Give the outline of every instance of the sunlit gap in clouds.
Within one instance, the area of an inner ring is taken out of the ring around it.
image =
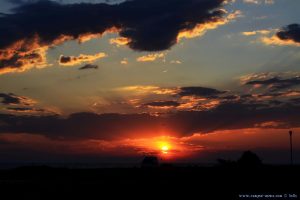
[[[196,153],[199,153],[203,148],[203,146],[199,145],[192,145],[185,141],[180,138],[179,138],[172,136],[158,136],[160,137],[155,137],[135,139],[127,139],[123,141],[120,141],[121,144],[130,148],[134,148],[136,152],[138,155],[147,156],[156,156],[163,160],[164,161],[174,161],[179,160],[190,157]]]

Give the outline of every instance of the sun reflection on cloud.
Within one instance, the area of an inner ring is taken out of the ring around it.
[[[152,156],[157,156],[163,159],[172,160],[176,160],[181,158],[185,158],[189,157],[203,149],[203,146],[199,145],[192,145],[179,138],[171,136],[159,136],[161,137],[156,137],[136,139],[129,139],[121,141],[119,141],[121,146],[125,146],[128,148],[133,148],[135,149],[137,154],[147,156],[151,155]]]

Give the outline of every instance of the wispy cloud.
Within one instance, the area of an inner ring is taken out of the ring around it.
[[[81,54],[78,56],[65,56],[61,55],[58,62],[59,62],[60,65],[65,66],[71,66],[78,65],[84,63],[90,63],[102,58],[107,57],[107,54],[101,52],[94,55],[89,55]]]
[[[165,54],[163,53],[158,53],[154,54],[150,54],[143,56],[137,58],[136,60],[139,62],[151,62],[156,60],[160,58],[164,58]]]
[[[251,4],[270,4],[268,5],[273,4],[276,2],[273,0],[243,0],[244,3]]]
[[[119,38],[114,38],[110,39],[110,44],[116,44],[118,46],[123,46],[128,44],[129,42],[130,44],[130,39],[129,39],[125,37],[117,37]]]
[[[247,36],[252,36],[260,34],[261,35],[266,35],[270,34],[271,31],[269,30],[258,30],[254,31],[248,31],[242,32],[242,35]]]
[[[242,12],[239,10],[235,11],[235,12],[227,14],[227,16],[223,18],[216,18],[215,21],[207,23],[200,24],[194,25],[196,26],[192,29],[188,29],[180,31],[177,37],[177,41],[178,41],[184,38],[188,39],[192,38],[199,37],[205,34],[208,30],[215,29],[220,26],[223,25],[227,24],[232,21],[242,16]],[[219,10],[225,14],[228,12],[225,10]]]

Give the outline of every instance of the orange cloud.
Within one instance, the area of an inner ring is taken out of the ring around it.
[[[288,141],[288,130],[283,128],[279,129],[277,127],[279,122],[272,121],[263,123],[262,125],[266,126],[270,129],[261,128],[259,124],[258,127],[245,129],[215,131],[215,132],[208,134],[204,134],[198,133],[191,136],[182,138],[181,140],[189,143],[201,145],[205,146],[205,150],[230,150],[237,149],[242,150],[247,149],[250,147],[254,149],[257,148],[270,148],[268,149],[276,148],[285,149],[289,147],[284,141]],[[295,128],[295,132],[300,130],[299,128]],[[297,146],[299,143],[297,140]]]
[[[100,38],[102,37],[102,34],[98,33],[100,34],[84,33],[86,34],[81,34],[78,38],[78,42],[81,43],[83,43],[93,39]]]
[[[89,55],[81,54],[78,56],[65,56],[61,55],[59,59],[59,64],[63,66],[72,66],[77,65],[79,64],[89,62],[87,63],[93,62],[99,59],[103,58],[107,56],[106,54],[101,52],[94,55]]]
[[[0,74],[10,73],[15,72],[23,72],[30,69],[35,68],[43,68],[49,65],[46,58],[46,53],[49,47],[46,45],[41,45],[38,36],[33,37],[35,38],[30,39],[26,39],[20,40],[11,45],[4,50],[0,50]]]
[[[278,34],[279,29],[271,29],[267,30],[263,30],[251,31],[242,32],[241,34],[245,36],[253,36],[258,35],[261,37],[255,42],[259,42],[269,46],[294,46],[298,47],[300,46],[299,42],[294,41],[292,38],[288,38],[284,39],[279,38],[277,34]]]
[[[148,105],[147,107],[151,109],[160,110],[166,110],[173,109],[176,107],[174,106],[160,106],[160,107]]]
[[[163,53],[157,53],[155,54],[151,54],[139,57],[137,59],[138,62],[151,62],[157,60],[158,58],[162,58],[166,55]]]
[[[122,46],[126,45],[131,42],[131,40],[125,37],[117,37],[119,38],[114,38],[110,39],[110,44],[116,44],[118,46]]]
[[[209,110],[215,108],[221,104],[221,101],[217,99],[212,100],[205,98],[201,97],[185,96],[183,97],[181,97],[181,102],[180,106],[177,107],[178,110],[185,110],[202,111]]]
[[[279,98],[280,97],[288,98],[291,97],[295,97],[300,96],[300,91],[289,90],[289,91],[282,92],[277,94]]]
[[[68,40],[72,40],[74,38],[70,36],[62,35],[55,39],[51,45],[48,45],[41,41],[38,35],[33,36],[35,37],[20,40],[15,42],[11,45],[4,49],[0,50],[0,74],[10,73],[17,72],[23,72],[29,70],[33,68],[38,68],[38,69],[46,67],[52,65],[47,63],[46,55],[49,48],[60,44]]]
[[[252,31],[242,32],[242,35],[247,36],[251,36],[259,34],[264,35],[270,34],[271,31],[269,30],[258,30],[256,31]]]
[[[262,43],[266,44],[267,45],[274,46],[272,45],[281,46],[293,46],[300,47],[300,43],[298,43],[292,40],[293,39],[282,40],[275,35],[274,35],[270,37],[264,37],[260,39]]]
[[[47,48],[40,48],[42,49],[37,49],[33,51],[28,52],[21,54],[16,54],[13,58],[6,60],[2,60],[1,64],[0,65],[0,74],[3,74],[17,72],[23,72],[30,69],[35,68],[40,69],[51,65],[47,63],[46,58],[46,52]]]
[[[195,109],[199,103],[207,100],[207,99],[202,97],[198,98],[200,97],[188,96],[183,96],[185,97],[181,97],[181,101],[182,101],[180,106],[177,107],[177,109],[182,110],[197,110]]]
[[[207,30],[215,29],[220,26],[223,25],[227,24],[233,20],[241,16],[242,14],[242,12],[238,10],[234,12],[229,14],[224,18],[222,18],[216,17],[212,22],[208,22],[203,24],[198,24],[191,30],[183,30],[180,32],[179,33],[177,37],[177,41],[178,41],[184,38],[189,39],[197,37],[199,37],[205,34]],[[228,11],[224,10],[220,10],[225,13]]]
[[[183,63],[179,60],[173,60],[169,63],[174,64],[181,64]]]
[[[248,82],[252,80],[261,80],[266,79],[278,74],[271,72],[266,72],[264,73],[253,73],[249,74],[239,77],[240,82],[243,86],[244,85]]]
[[[210,101],[200,106],[203,110],[209,110],[215,108],[221,104],[221,101],[219,100],[213,100],[211,101]]]
[[[273,128],[282,127],[286,124],[285,123],[274,121],[266,121],[268,122],[264,122],[259,124],[255,124],[255,127],[266,128]]]
[[[116,33],[120,32],[121,30],[121,29],[116,27],[112,27],[108,29],[102,33],[84,33],[79,35],[78,40],[79,43],[83,43],[88,41],[92,39],[95,39],[100,38],[107,34]]]
[[[133,86],[128,86],[115,89],[118,91],[129,92],[139,95],[148,94],[166,95],[172,95],[177,94],[178,90],[178,88],[162,88],[157,86],[149,85],[144,85],[146,86],[140,85],[137,85]]]
[[[125,58],[119,62],[123,65],[127,65],[128,64],[128,60],[129,59]]]

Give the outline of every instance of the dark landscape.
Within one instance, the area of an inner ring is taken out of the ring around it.
[[[178,197],[181,199],[232,199],[299,199],[300,189],[298,181],[300,180],[300,166],[246,165],[232,162],[219,164],[211,167],[191,166],[180,167],[172,164],[162,164],[156,167],[113,168],[76,169],[66,168],[54,168],[45,166],[25,167],[3,170],[0,171],[0,183],[1,193],[9,199],[17,198],[28,199],[78,199],[98,199],[97,196],[101,195],[101,199],[112,199],[115,197],[140,199],[155,198],[159,199],[164,198],[168,199]]]

